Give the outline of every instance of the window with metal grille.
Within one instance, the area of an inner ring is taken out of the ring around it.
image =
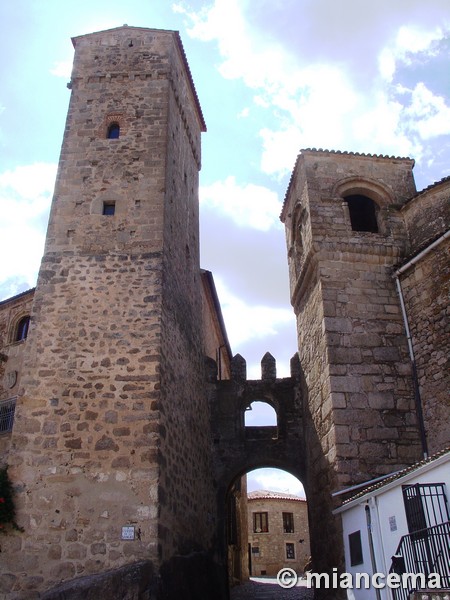
[[[415,484],[408,486],[402,486],[405,510],[409,533],[415,533],[445,522],[450,521],[447,499],[445,492],[445,484],[441,483],[433,484]]]
[[[284,512],[282,513],[283,525],[283,529],[284,533],[294,533],[294,517],[293,513],[289,512]]]
[[[253,514],[253,529],[254,533],[268,533],[268,512],[258,512]]]
[[[16,397],[4,401],[0,401],[0,434],[4,433],[8,433],[12,431],[14,419],[15,410],[16,402]]]

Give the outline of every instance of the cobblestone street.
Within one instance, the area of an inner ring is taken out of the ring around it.
[[[230,600],[313,600],[313,590],[309,589],[304,586],[299,586],[288,589],[284,589],[278,585],[276,579],[271,578],[254,579],[232,588],[230,594]]]

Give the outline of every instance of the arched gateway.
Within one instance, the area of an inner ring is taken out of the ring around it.
[[[226,494],[230,486],[240,475],[259,467],[276,467],[288,471],[303,481],[306,477],[306,457],[304,440],[303,413],[299,361],[296,355],[291,361],[291,376],[287,378],[277,379],[275,361],[267,352],[262,361],[262,379],[249,381],[246,377],[246,362],[239,354],[232,359],[232,375],[230,380],[216,381],[215,376],[213,360],[210,373],[214,389],[211,405],[214,468],[217,486],[217,495],[219,510],[219,527],[223,526]],[[247,408],[256,400],[263,400],[272,406],[277,414],[277,426],[245,426],[244,415]]]
[[[277,379],[275,359],[267,352],[261,361],[262,375],[260,380],[248,380],[246,376],[246,361],[238,354],[231,361],[231,379],[218,381],[214,361],[210,361],[210,380],[213,391],[211,397],[211,422],[213,441],[213,460],[217,491],[217,533],[219,561],[225,564],[230,560],[229,569],[234,570],[236,563],[240,565],[236,572],[241,573],[240,567],[246,563],[247,545],[245,541],[247,532],[233,532],[237,539],[243,540],[237,555],[227,556],[230,533],[234,528],[245,527],[246,519],[238,519],[230,512],[236,510],[234,495],[239,488],[240,477],[251,470],[263,467],[274,467],[287,471],[302,481],[307,479],[307,456],[304,433],[304,413],[300,362],[296,354],[291,360],[291,376]],[[270,405],[276,413],[276,425],[245,425],[245,413],[255,401],[261,401]]]

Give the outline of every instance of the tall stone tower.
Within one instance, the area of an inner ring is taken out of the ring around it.
[[[178,32],[124,26],[74,38],[75,55],[71,84],[71,95],[45,249],[35,295],[9,461],[10,472],[18,490],[18,519],[24,535],[10,538],[1,562],[14,580],[15,592],[48,589],[62,581],[144,561],[146,577],[167,581],[164,598],[181,597],[172,576],[175,557],[188,554],[205,557],[210,549],[215,517],[214,490],[209,451],[209,416],[205,388],[201,310],[198,225],[198,175],[200,167],[200,138],[205,125]],[[178,577],[184,567],[177,563]]]
[[[298,344],[305,385],[308,479],[306,483],[310,512],[312,548],[316,571],[339,565],[342,541],[338,529],[331,517],[332,493],[348,486],[373,479],[408,465],[421,457],[420,424],[417,417],[412,373],[399,300],[393,277],[393,267],[404,254],[407,244],[407,234],[400,208],[415,192],[411,160],[336,152],[305,150],[299,155],[287,192],[281,218],[285,225],[290,273],[291,299],[297,318]]]

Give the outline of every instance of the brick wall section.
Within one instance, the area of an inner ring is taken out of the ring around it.
[[[198,260],[198,175],[202,121],[176,33],[125,27],[76,38],[71,98],[44,255],[37,286],[10,455],[11,474],[18,491],[19,520],[25,534],[7,537],[3,564],[11,591],[27,594],[72,578],[113,568],[145,558],[159,566],[181,551],[208,549],[214,527],[204,515],[213,514],[212,485],[208,452],[208,409],[204,385],[200,279]],[[119,115],[121,134],[118,139],[105,139],[109,115]],[[121,540],[121,525],[134,525],[139,534],[133,542]],[[115,216],[102,216],[103,201],[115,202]]]
[[[304,568],[310,557],[310,552],[308,522],[308,510],[306,500],[298,498],[288,498],[286,494],[279,494],[269,491],[264,498],[264,492],[250,492],[248,496],[248,537],[249,543],[253,549],[252,554],[252,575],[257,577],[263,574],[275,577],[282,567],[290,567],[300,574],[304,573]],[[253,513],[268,512],[268,533],[255,533],[253,525]],[[294,523],[294,533],[284,533],[282,512],[293,513]],[[294,544],[295,552],[295,559],[286,559],[286,546],[288,542]],[[259,549],[258,554],[253,550]]]

